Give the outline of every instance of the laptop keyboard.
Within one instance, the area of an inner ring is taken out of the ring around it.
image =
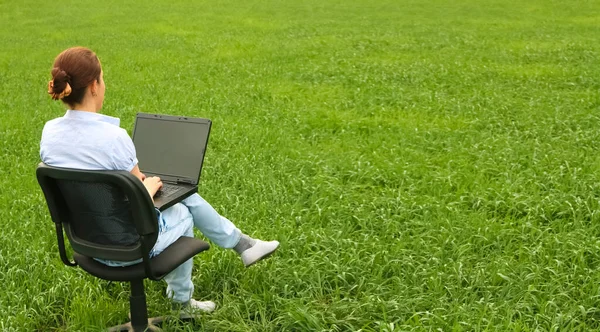
[[[157,192],[154,197],[167,196],[168,196],[178,191],[178,190],[182,188],[174,185],[163,183],[163,184],[162,188],[158,191]]]

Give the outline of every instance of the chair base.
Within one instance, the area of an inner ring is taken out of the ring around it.
[[[160,327],[164,322],[169,321],[181,321],[179,322],[188,321],[192,321],[196,319],[199,315],[194,315],[187,313],[182,313],[177,317],[156,317],[148,318],[148,323],[147,327],[138,330],[134,329],[131,322],[112,327],[107,330],[109,332],[135,332],[154,331],[159,332],[163,330]]]
[[[141,329],[138,331],[163,331],[159,326],[163,324],[164,318],[162,317],[153,317],[148,319],[148,323],[147,327]],[[124,324],[112,327],[108,329],[108,332],[136,332],[139,330],[134,329],[131,322],[129,322]]]

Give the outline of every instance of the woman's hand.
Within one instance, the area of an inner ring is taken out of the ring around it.
[[[159,189],[163,186],[163,184],[160,178],[155,176],[151,176],[153,177],[145,177],[143,181],[144,186],[145,186],[149,193],[151,197],[155,197],[154,196]]]

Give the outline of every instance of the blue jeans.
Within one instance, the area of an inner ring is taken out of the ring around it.
[[[232,222],[217,213],[212,206],[198,194],[194,194],[162,212],[158,212],[159,233],[158,238],[151,252],[151,257],[159,254],[181,236],[193,237],[193,227],[198,228],[206,237],[219,246],[225,248],[233,248],[240,240],[242,233]],[[191,280],[193,261],[189,259],[163,278],[167,283],[167,296],[176,302],[186,302],[190,300],[193,294],[194,286]],[[127,262],[101,261],[110,266],[125,266],[134,264],[141,261]]]

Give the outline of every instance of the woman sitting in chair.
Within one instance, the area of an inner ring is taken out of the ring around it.
[[[141,180],[152,198],[163,185],[159,177],[147,177],[140,171],[133,142],[125,130],[119,127],[120,119],[100,114],[104,99],[105,87],[101,65],[95,53],[84,47],[74,47],[63,51],[55,59],[48,87],[48,92],[54,100],[60,100],[68,106],[65,116],[47,122],[43,130],[40,153],[42,161],[50,166],[91,170],[124,170],[130,172]],[[208,238],[221,247],[234,249],[240,255],[245,266],[249,266],[275,251],[280,243],[276,241],[267,242],[252,238],[244,234],[230,221],[216,212],[199,194],[194,194],[162,212],[158,212],[159,236],[150,254],[157,255],[181,236],[193,236],[193,226],[197,228]],[[163,278],[168,283],[167,294],[174,302],[189,308],[209,312],[215,309],[215,303],[210,301],[199,302],[191,298],[194,288],[191,277],[193,263],[191,258]],[[112,266],[126,266],[133,262],[104,262]]]

